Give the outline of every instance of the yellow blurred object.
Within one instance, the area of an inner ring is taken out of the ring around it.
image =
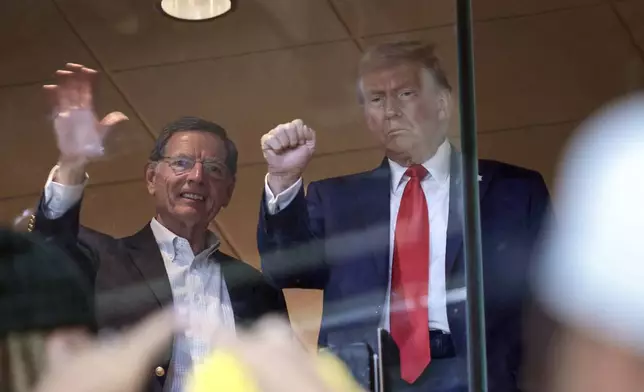
[[[332,354],[331,353],[322,351],[318,354],[317,361],[318,371],[321,377],[332,391],[351,392],[364,392],[361,386],[357,383],[344,363]]]
[[[216,351],[202,363],[196,367],[188,382],[187,392],[215,392],[219,391],[242,392],[260,392],[260,389],[255,380],[249,376],[250,372],[242,362],[233,354],[222,350]]]
[[[250,369],[232,353],[225,351],[217,350],[209,358],[200,365],[196,367],[188,383],[187,392],[216,392],[220,391],[233,392],[262,392]],[[316,357],[319,376],[332,391],[343,392],[365,392],[354,379],[344,363],[328,352],[322,352]]]

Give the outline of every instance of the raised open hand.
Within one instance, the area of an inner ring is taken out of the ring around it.
[[[36,387],[34,392],[138,392],[149,378],[150,370],[165,351],[170,347],[173,335],[178,329],[178,324],[175,320],[175,315],[173,309],[165,309],[149,316],[137,324],[128,331],[122,333],[107,342],[94,341],[71,357],[68,362],[60,364],[49,364]]]
[[[98,72],[79,64],[67,63],[64,70],[58,70],[56,74],[57,84],[43,86],[49,95],[52,102],[55,133],[60,154],[60,161],[64,163],[83,165],[93,158],[103,155],[104,151],[104,140],[110,128],[117,123],[128,119],[122,112],[112,112],[99,121],[96,116],[93,106],[93,85]]]

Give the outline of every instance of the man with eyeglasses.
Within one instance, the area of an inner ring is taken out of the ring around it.
[[[183,117],[168,124],[160,133],[145,168],[147,190],[154,200],[156,215],[134,235],[120,239],[80,226],[79,219],[83,190],[88,178],[86,171],[87,162],[102,154],[103,139],[109,128],[127,119],[122,113],[112,112],[99,122],[94,115],[92,101],[92,84],[97,72],[77,64],[67,64],[65,69],[57,72],[58,84],[45,86],[55,102],[54,126],[60,152],[59,163],[52,169],[36,213],[32,217],[28,229],[37,231],[69,248],[74,247],[89,255],[93,265],[87,265],[87,257],[77,261],[93,273],[97,298],[97,321],[100,328],[118,328],[132,324],[170,302],[184,311],[189,322],[194,316],[208,323],[230,329],[249,324],[269,313],[287,314],[283,293],[267,284],[260,272],[245,263],[219,251],[219,239],[207,228],[219,211],[229,203],[234,190],[238,154],[235,146],[220,125],[195,117]],[[190,368],[212,350],[211,337],[202,329],[197,328],[175,337],[172,350],[166,361],[151,371],[150,391],[180,391]]]

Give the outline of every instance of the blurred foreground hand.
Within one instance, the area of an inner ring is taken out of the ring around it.
[[[556,189],[557,222],[552,221],[544,239],[541,260],[535,278],[536,295],[542,307],[560,326],[546,359],[552,374],[550,384],[542,389],[548,392],[632,392],[644,390],[644,247],[642,241],[644,224],[644,94],[640,93],[607,105],[584,122],[568,147],[560,167]]]
[[[130,330],[117,337],[106,342],[97,341],[81,350],[61,366],[50,366],[40,379],[34,392],[131,392],[140,391],[149,378],[149,370],[168,347],[176,328],[174,311],[167,309],[152,315],[142,321]]]
[[[310,354],[293,334],[287,323],[280,319],[268,318],[261,321],[250,331],[238,331],[236,335],[229,332],[219,333],[216,339],[218,349],[202,364],[196,367],[187,387],[187,392],[329,392],[364,392],[341,361],[328,352]]]

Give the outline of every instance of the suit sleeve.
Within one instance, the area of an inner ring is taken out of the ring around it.
[[[532,230],[533,240],[533,247],[537,244],[545,223],[550,219],[554,219],[554,213],[552,209],[550,194],[542,176],[540,175],[532,182],[532,191],[530,196],[529,217],[529,224]]]
[[[530,183],[529,202],[527,216],[527,222],[530,237],[527,242],[529,249],[525,250],[528,257],[526,263],[525,278],[523,301],[524,307],[512,322],[514,324],[509,335],[514,343],[513,348],[509,353],[508,364],[516,364],[512,371],[517,384],[517,391],[529,390],[530,381],[528,371],[524,365],[526,361],[526,346],[531,343],[531,337],[526,334],[530,326],[525,323],[525,319],[532,310],[534,305],[528,282],[531,268],[535,260],[535,252],[538,246],[542,231],[549,219],[553,217],[551,206],[550,194],[543,178],[540,174],[536,174]],[[523,384],[527,381],[527,385]]]
[[[324,246],[324,231],[323,210],[318,183],[310,183],[306,197],[303,188],[299,190],[297,196],[282,210],[274,214],[269,214],[265,201],[267,195],[262,195],[257,235],[258,246],[263,273],[272,284],[281,289],[288,288],[323,289],[326,283],[328,275],[328,267],[325,259]]]
[[[60,167],[56,165],[51,170],[49,174],[35,214],[32,217],[32,221],[30,225],[30,230],[35,231],[62,247],[75,257],[81,266],[90,270],[96,270],[97,264],[93,249],[87,244],[79,241],[81,203],[84,189],[89,178],[86,173],[84,182],[78,185],[65,185],[55,182],[55,176]]]
[[[79,200],[70,208],[57,218],[50,218],[47,213],[46,196],[43,194],[38,204],[38,207],[32,219],[32,231],[37,232],[48,240],[53,242],[71,255],[78,264],[81,269],[90,277],[93,283],[98,268],[98,257],[94,249],[88,244],[79,238],[80,224],[80,216],[81,200]]]

